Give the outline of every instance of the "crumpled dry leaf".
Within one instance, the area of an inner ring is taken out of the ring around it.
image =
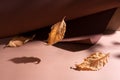
[[[83,63],[74,65],[76,66],[75,70],[88,71],[95,71],[100,70],[103,66],[104,68],[104,66],[108,61],[109,54],[104,54],[100,52],[95,52],[97,53],[94,53],[85,59],[84,59]]]
[[[51,45],[56,43],[60,41],[64,38],[64,35],[66,31],[66,24],[64,20],[65,16],[62,20],[63,21],[58,22],[51,27],[51,32],[49,34],[48,41],[48,45]]]
[[[19,47],[28,42],[31,40],[34,40],[32,39],[36,36],[34,35],[31,37],[27,37],[19,36],[13,37],[5,47]]]

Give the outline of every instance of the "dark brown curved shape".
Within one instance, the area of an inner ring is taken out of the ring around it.
[[[79,17],[88,15],[99,12],[110,9],[119,7],[120,5],[120,0],[85,0],[50,0],[15,0],[4,0],[0,1],[0,37],[4,37],[29,31],[44,27],[45,26],[51,25],[51,24],[55,23],[60,20],[65,16],[66,16],[66,20],[69,20],[74,19]]]

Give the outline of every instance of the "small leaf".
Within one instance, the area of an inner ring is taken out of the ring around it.
[[[108,61],[109,54],[104,54],[99,52],[95,52],[97,53],[94,53],[85,59],[84,59],[83,63],[74,65],[76,66],[75,70],[89,71],[95,71],[100,70],[103,66],[104,68],[104,66]]]
[[[34,40],[32,39],[36,36],[34,35],[31,37],[27,37],[19,36],[13,37],[5,47],[17,47],[21,46],[26,43],[30,41],[30,40]]]
[[[62,20],[63,21],[58,22],[51,27],[51,32],[49,34],[48,40],[48,44],[51,45],[56,43],[60,41],[64,38],[64,35],[66,31],[66,24],[64,20],[65,16]]]

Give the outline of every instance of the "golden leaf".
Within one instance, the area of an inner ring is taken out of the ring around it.
[[[66,31],[66,24],[64,20],[65,16],[62,20],[63,21],[58,22],[51,27],[51,32],[49,34],[48,40],[48,44],[51,45],[56,43],[60,41],[64,38],[64,35]]]
[[[103,66],[104,68],[104,66],[108,61],[109,54],[104,54],[99,52],[95,52],[97,53],[94,53],[85,59],[84,59],[83,63],[79,64],[76,64],[76,66],[75,70],[89,71],[95,71],[100,70]]]
[[[21,46],[31,40],[34,40],[32,39],[36,36],[34,35],[31,37],[27,37],[19,36],[13,37],[5,47],[17,47]]]

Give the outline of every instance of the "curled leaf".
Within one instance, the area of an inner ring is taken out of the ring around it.
[[[66,24],[64,20],[65,16],[62,20],[63,21],[58,22],[51,27],[51,32],[49,34],[48,40],[48,44],[51,45],[56,43],[60,41],[64,38],[64,35],[66,31]]]
[[[7,47],[17,47],[21,46],[26,43],[30,41],[31,39],[32,41],[35,36],[34,34],[32,37],[28,37],[18,36],[12,38],[6,46]]]
[[[95,52],[97,53],[94,53],[88,57],[84,59],[84,60],[81,64],[77,64],[74,66],[76,66],[75,70],[89,71],[95,71],[100,70],[103,66],[104,68],[104,66],[108,61],[109,54],[104,54],[99,52]]]

